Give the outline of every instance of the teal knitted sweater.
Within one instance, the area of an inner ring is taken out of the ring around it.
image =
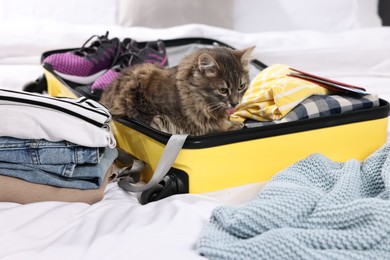
[[[321,154],[314,154],[278,173],[253,200],[242,206],[220,206],[213,211],[210,221],[205,227],[197,245],[198,253],[210,259],[314,259],[390,259],[390,203],[389,199],[390,185],[390,143],[380,148],[363,162],[353,160],[343,163],[333,162]],[[261,166],[258,173],[261,174]]]

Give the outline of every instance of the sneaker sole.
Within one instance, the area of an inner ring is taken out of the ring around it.
[[[103,70],[99,72],[89,76],[76,76],[64,74],[55,70],[54,71],[55,73],[64,79],[77,83],[82,84],[91,84],[105,73],[108,70]]]

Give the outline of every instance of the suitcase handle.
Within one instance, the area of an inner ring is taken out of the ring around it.
[[[168,172],[175,161],[179,153],[183,146],[188,135],[186,134],[175,134],[170,137],[162,154],[158,163],[155,171],[152,177],[149,182],[143,185],[136,184],[128,182],[125,178],[120,179],[118,183],[119,187],[127,191],[132,192],[141,192],[147,190],[151,188],[160,182]]]

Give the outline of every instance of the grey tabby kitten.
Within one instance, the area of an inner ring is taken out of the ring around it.
[[[242,50],[234,50],[224,47],[203,48],[195,51],[182,59],[177,66],[165,68],[155,64],[146,63],[135,65],[125,69],[113,83],[103,92],[100,102],[108,108],[114,117],[125,116],[145,123],[158,130],[173,134],[203,135],[208,133],[241,129],[243,125],[242,123],[229,121],[229,116],[234,112],[234,108],[240,101],[250,82],[249,73],[249,63],[252,52],[255,46]]]

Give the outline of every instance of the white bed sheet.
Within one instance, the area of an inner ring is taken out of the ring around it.
[[[256,183],[248,185],[199,195],[192,194],[176,195],[163,200],[142,206],[138,203],[137,194],[126,193],[115,184],[108,184],[103,201],[94,204],[49,202],[20,205],[13,203],[0,203],[0,259],[172,259],[202,259],[195,250],[196,242],[202,229],[207,222],[211,212],[216,206],[224,204],[239,205],[249,200],[260,191],[265,183]],[[207,37],[217,39],[238,48],[257,45],[254,57],[269,65],[276,63],[284,63],[296,68],[364,87],[369,91],[378,94],[382,99],[390,100],[390,28],[383,27],[359,29],[334,34],[310,31],[269,32],[246,34],[219,28],[200,25],[188,25],[164,29],[132,28],[92,26],[80,26],[50,22],[19,21],[18,23],[0,23],[0,88],[22,89],[24,84],[39,77],[43,72],[39,62],[41,54],[45,51],[79,46],[93,34],[103,35],[108,29],[111,37],[130,37],[139,41],[188,37]]]

